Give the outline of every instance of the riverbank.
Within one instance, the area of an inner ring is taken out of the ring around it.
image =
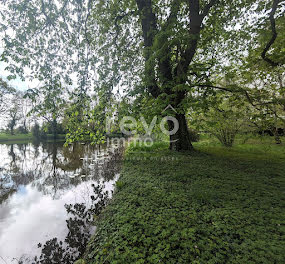
[[[210,148],[201,143],[197,144],[196,148],[201,151],[194,153],[174,153],[167,150],[167,146],[161,142],[151,149],[145,148],[130,148],[126,154],[121,178],[117,183],[117,190],[111,203],[97,221],[97,232],[90,243],[86,263],[116,263],[120,264],[147,263],[165,263],[169,264],[188,263],[281,263],[285,259],[284,226],[284,180],[285,164],[282,154],[275,156],[262,150],[263,146],[254,146],[250,152],[249,147],[228,149],[217,146]]]
[[[4,143],[9,142],[9,143],[14,142],[16,143],[30,141],[34,138],[33,137],[31,133],[27,134],[20,134],[12,135],[8,134],[0,133],[0,143]]]
[[[27,143],[32,141],[35,140],[32,134],[31,133],[25,134],[18,134],[12,135],[8,134],[0,133],[0,144],[16,144]],[[65,135],[63,134],[59,134],[57,137],[57,141],[60,141],[65,140]],[[48,134],[47,136],[48,137],[43,140],[40,141],[53,141],[53,135]]]

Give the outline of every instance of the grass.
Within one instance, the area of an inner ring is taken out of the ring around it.
[[[285,137],[282,138],[283,144],[279,145],[275,144],[274,137],[266,136],[267,137],[257,136],[252,136],[248,139],[244,136],[239,136],[233,148],[223,147],[214,137],[204,136],[200,142],[194,144],[195,148],[205,153],[212,154],[222,157],[228,156],[234,159],[239,158],[254,160],[266,160],[270,159],[271,161],[280,162],[285,162]]]
[[[0,143],[7,142],[18,142],[16,143],[20,142],[31,141],[32,139],[32,135],[31,133],[27,134],[16,134],[14,135],[2,133],[0,135]]]
[[[27,134],[18,134],[12,135],[10,134],[0,133],[0,145],[1,143],[10,144],[24,143],[31,142],[33,139],[33,137],[31,133]],[[65,135],[63,134],[59,134],[57,137],[57,141],[60,141],[65,140]],[[44,140],[46,141],[53,141],[53,135],[49,134],[47,135],[47,139]]]
[[[168,151],[166,143],[157,143],[151,148],[130,146],[126,154],[122,173],[120,179],[117,183],[115,195],[112,201],[97,221],[97,231],[90,243],[86,258],[86,263],[110,263],[114,264],[165,263],[169,264],[194,263],[284,263],[285,257],[285,215],[284,211],[285,169],[284,146],[272,146],[271,151],[265,151],[265,144],[254,144],[238,145],[231,149],[223,148],[218,145],[210,146],[209,142],[202,141],[196,144],[197,153],[175,153]]]

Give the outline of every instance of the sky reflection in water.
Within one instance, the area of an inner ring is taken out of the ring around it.
[[[19,145],[0,145],[0,264],[5,263],[17,263],[17,259],[24,255],[35,255],[40,252],[37,245],[55,237],[63,240],[68,231],[66,225],[67,214],[64,205],[66,204],[85,203],[88,205],[92,191],[91,183],[105,181],[105,190],[113,190],[113,185],[118,177],[119,167],[118,161],[114,154],[116,148],[105,148],[100,150],[93,146],[77,144],[64,148],[62,143],[47,143],[38,145],[31,144]]]

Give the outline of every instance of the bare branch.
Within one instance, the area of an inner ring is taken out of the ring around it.
[[[216,86],[215,85],[207,84],[194,84],[196,85],[191,85],[191,87],[196,87],[205,88],[209,88],[221,90],[233,93],[233,92],[237,92],[234,90],[229,88]]]

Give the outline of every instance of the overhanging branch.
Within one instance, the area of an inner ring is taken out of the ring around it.
[[[261,55],[262,58],[272,66],[275,67],[279,65],[279,63],[274,61],[267,56],[266,55],[269,50],[276,40],[278,35],[277,31],[276,30],[276,24],[275,17],[274,17],[277,10],[278,4],[282,1],[278,0],[274,0],[273,3],[271,12],[269,17],[271,26],[272,36],[271,38],[264,49]]]
[[[244,95],[250,104],[254,107],[259,107],[257,106],[276,104],[281,104],[283,105],[281,101],[277,99],[273,101],[270,101],[258,103],[254,103],[254,101],[250,94],[249,94],[247,90],[240,87],[234,88],[236,89],[230,88],[217,86],[209,84],[197,84],[190,86],[193,87],[208,88],[215,89],[232,93],[240,93]]]
[[[88,3],[88,7],[87,14],[84,24],[84,32],[86,40],[89,46],[90,44],[91,46],[91,41],[89,39],[87,29],[87,23],[89,18],[91,14],[91,10],[93,1],[91,0],[89,0]]]
[[[204,18],[208,15],[210,10],[214,5],[218,3],[219,0],[210,0],[210,2],[206,5],[202,11],[200,9],[200,4],[199,0],[189,0],[188,3],[189,11],[190,27],[189,32],[190,36],[190,40],[186,49],[179,64],[180,65],[181,65],[178,70],[180,70],[181,74],[182,74],[186,75],[188,68],[196,53],[200,36],[200,32],[202,29],[202,23]]]
[[[212,7],[217,3],[218,3],[219,0],[210,0],[210,1],[207,5],[206,4],[202,13],[202,16],[203,18],[207,16],[211,8]]]

